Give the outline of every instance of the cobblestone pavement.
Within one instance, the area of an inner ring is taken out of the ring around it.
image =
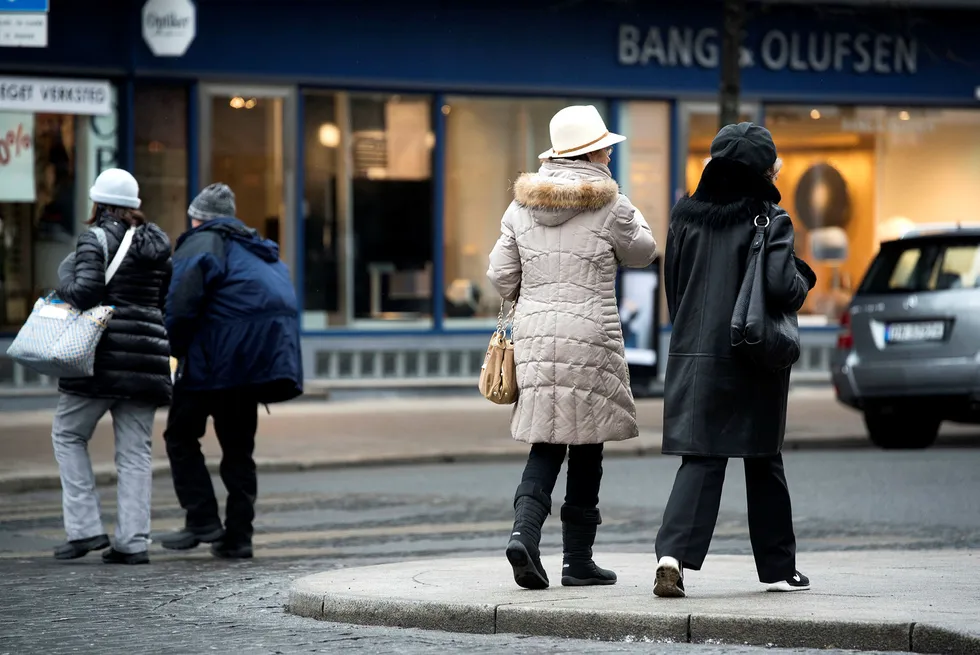
[[[720,653],[762,655],[766,649],[737,646],[654,643],[608,643],[501,635],[483,636],[332,624],[295,617],[284,613],[285,591],[289,578],[337,565],[331,560],[306,560],[302,562],[256,562],[226,565],[209,559],[194,558],[152,566],[124,569],[103,567],[92,560],[66,566],[47,561],[0,563],[0,593],[5,598],[0,614],[0,655],[100,653],[192,654],[197,653],[273,654],[284,653],[400,653],[417,655],[443,653],[509,653],[522,654],[557,653],[605,653],[701,655]],[[834,651],[810,651],[815,655]]]
[[[756,649],[678,644],[604,644],[507,636],[473,636],[326,624],[284,615],[282,608],[292,578],[332,568],[418,558],[498,553],[512,519],[510,506],[519,464],[439,465],[262,476],[254,562],[230,563],[215,561],[202,548],[189,554],[170,553],[153,544],[150,567],[106,567],[94,556],[66,564],[50,559],[50,548],[63,539],[58,492],[0,496],[0,653],[249,653],[352,652],[391,653],[475,652],[551,653],[752,652]],[[918,453],[882,453],[875,451],[789,453],[786,458],[801,551],[891,548],[980,547],[979,450],[936,449]],[[607,461],[602,504],[604,519],[596,549],[649,553],[677,463],[668,457]],[[748,554],[741,465],[732,464],[712,553]],[[167,481],[156,482],[153,532],[167,531],[181,525],[181,514]],[[546,553],[560,549],[560,522],[549,519],[542,540]],[[115,504],[110,489],[102,497],[107,526],[110,532]],[[558,485],[556,504],[564,492]]]

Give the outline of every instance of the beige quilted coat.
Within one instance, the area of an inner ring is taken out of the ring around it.
[[[504,299],[518,299],[514,333],[519,397],[511,422],[512,436],[522,442],[578,445],[630,439],[638,433],[615,291],[618,266],[645,267],[655,258],[656,246],[650,227],[620,191],[606,166],[584,162],[556,160],[545,162],[538,173],[522,175],[515,184],[515,200],[502,218],[501,235],[490,255],[489,279]]]

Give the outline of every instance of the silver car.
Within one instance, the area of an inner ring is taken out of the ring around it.
[[[830,368],[838,401],[863,412],[871,441],[881,448],[927,448],[935,442],[942,420],[980,424],[980,227],[932,226],[928,230],[909,233],[900,239],[883,243],[841,321],[841,329]]]

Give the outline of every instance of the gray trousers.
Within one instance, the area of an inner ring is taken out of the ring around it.
[[[52,428],[53,447],[59,466],[63,495],[63,509],[65,529],[69,541],[85,539],[104,534],[95,477],[88,451],[88,444],[99,421],[107,411],[111,413],[115,437],[115,463],[118,475],[117,492],[118,513],[114,546],[118,552],[133,553],[146,551],[149,543],[152,478],[152,432],[155,408],[149,404],[110,399],[90,398],[61,393]]]

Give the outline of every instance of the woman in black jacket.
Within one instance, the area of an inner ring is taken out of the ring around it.
[[[104,563],[148,564],[152,462],[151,441],[155,409],[169,404],[172,392],[168,342],[162,312],[171,274],[171,244],[165,232],[142,216],[137,182],[127,171],[113,168],[100,174],[89,194],[94,204],[89,229],[79,237],[76,249],[59,267],[59,298],[82,311],[103,304],[116,308],[97,347],[93,377],[60,379],[60,396],[51,434],[62,480],[64,520],[69,542],[55,549],[56,559],[73,559],[110,546],[101,519],[93,472],[87,446],[99,420],[109,411],[113,417],[118,477],[118,516],[114,546],[103,554]],[[110,281],[106,275],[118,261]]]
[[[790,370],[766,371],[733,354],[730,325],[755,229],[755,217],[769,217],[765,244],[767,306],[786,312],[798,312],[817,279],[810,268],[795,256],[792,220],[777,204],[781,195],[773,184],[780,166],[770,131],[748,122],[724,127],[711,143],[711,157],[694,194],[679,201],[671,213],[665,258],[665,287],[672,328],[665,382],[663,453],[683,457],[655,545],[659,561],[654,592],[657,596],[684,597],[683,569],[699,570],[705,558],[718,515],[728,458],[744,458],[750,537],[760,580],[772,591],[809,590],[809,581],[796,570],[794,532],[790,499],[780,454],[785,428]]]

